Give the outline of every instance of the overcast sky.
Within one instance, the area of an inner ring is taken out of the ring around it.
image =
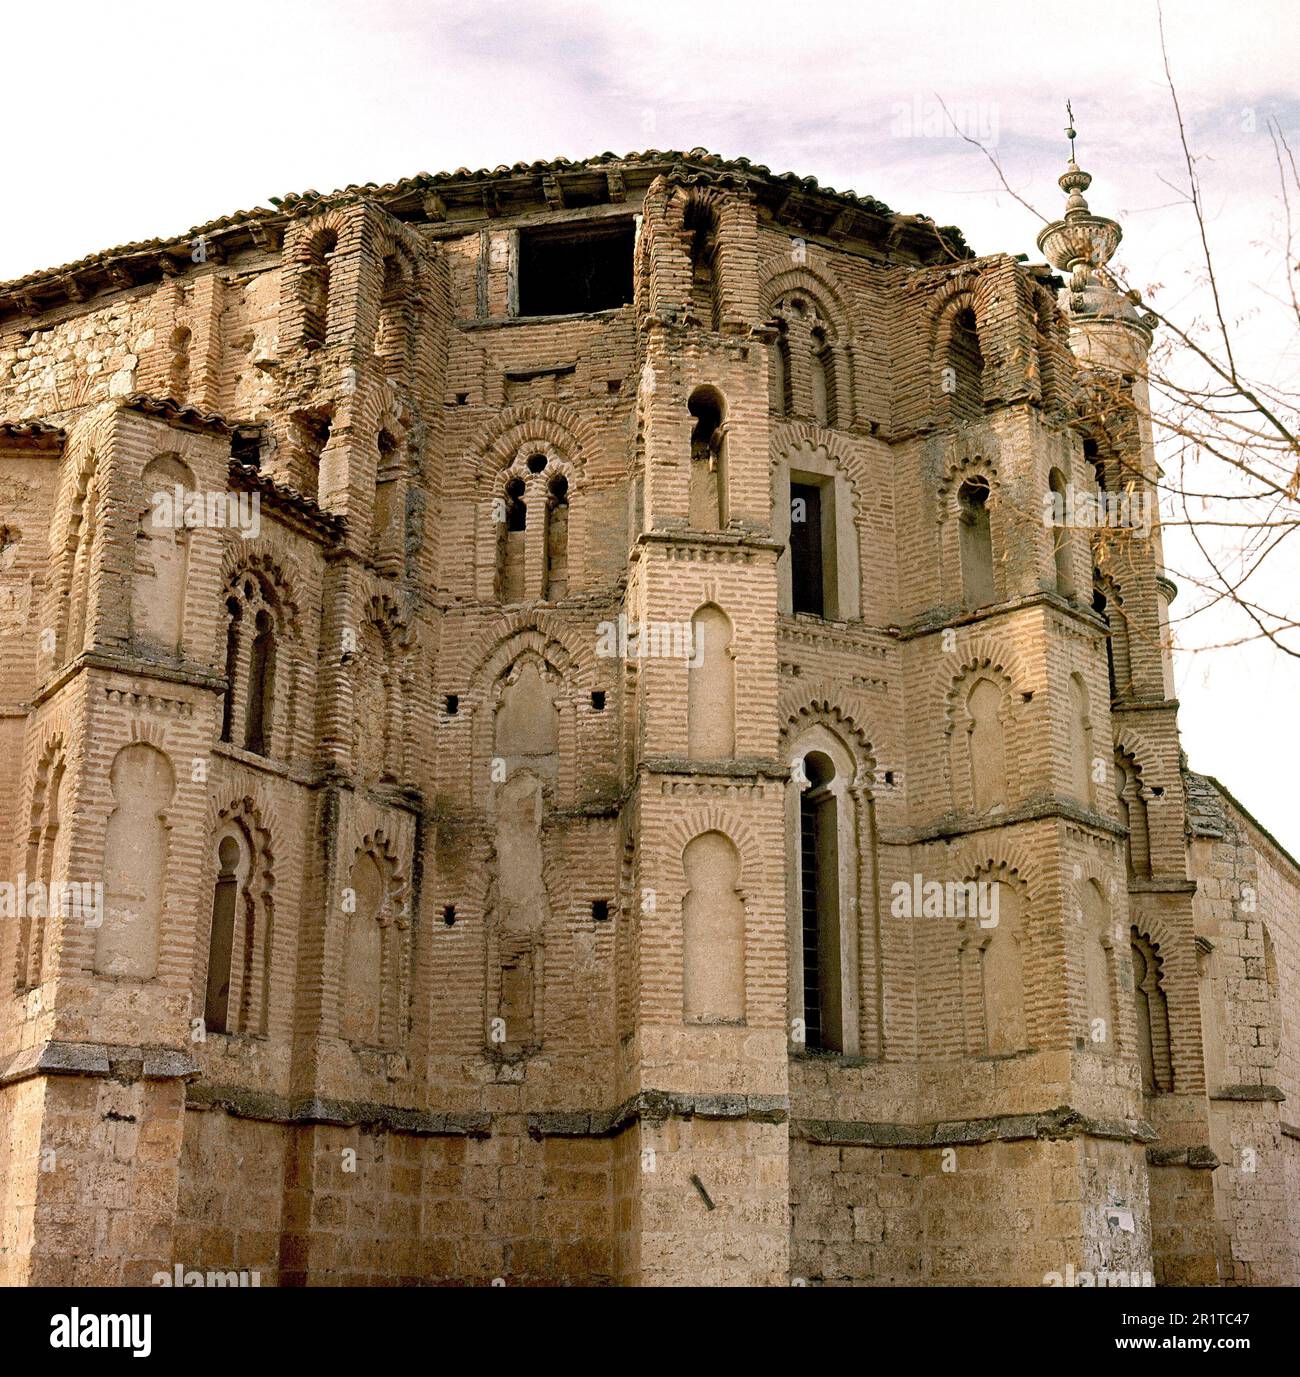
[[[44,0],[0,10],[7,134],[1,155],[9,205],[0,226],[0,281],[113,246],[172,233],[290,192],[536,159],[695,146],[791,171],[962,227],[976,252],[1029,252],[1040,222],[1003,192],[984,157],[957,136],[934,137],[941,96],[968,133],[995,147],[1014,189],[1050,218],[1059,214],[1065,98],[1073,100],[1080,164],[1093,173],[1092,209],[1123,221],[1121,263],[1166,314],[1197,309],[1200,273],[1194,223],[1175,189],[1183,185],[1175,127],[1161,67],[1154,0],[956,4],[659,0],[646,4],[514,0],[510,3],[284,0],[102,4]],[[1265,121],[1275,116],[1300,153],[1299,7],[1291,0],[1170,0],[1165,9],[1171,61],[1200,165],[1212,240],[1245,350],[1274,381],[1297,376],[1294,340],[1270,314],[1283,287],[1277,171]],[[1218,775],[1287,846],[1300,855],[1300,815],[1293,798],[1300,753],[1300,663],[1261,645],[1179,657],[1182,734],[1194,768]],[[1300,556],[1268,586],[1300,605]],[[1228,639],[1236,628],[1225,622],[1187,628],[1197,644]],[[1171,532],[1169,564],[1188,556]]]

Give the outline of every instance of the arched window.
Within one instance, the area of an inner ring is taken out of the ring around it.
[[[735,753],[735,668],[732,647],[733,631],[731,621],[719,607],[707,605],[697,611],[692,619],[692,659],[688,666],[688,757],[699,760],[730,759]]]
[[[825,329],[815,325],[810,332],[810,356],[809,361],[812,390],[813,416],[818,424],[832,427],[836,426],[836,401],[834,359]]]
[[[184,326],[179,326],[172,332],[170,342],[169,383],[171,396],[180,403],[188,400],[191,368],[190,355],[192,337],[190,329]]]
[[[195,481],[189,467],[170,455],[151,460],[142,473],[143,504],[137,516],[131,601],[131,633],[133,640],[172,657],[183,652],[185,602],[188,580],[190,533],[185,521],[185,506]]]
[[[338,235],[332,230],[322,230],[315,235],[308,246],[300,281],[300,287],[303,310],[303,343],[308,349],[320,348],[327,340],[331,270],[330,257],[337,249]]]
[[[221,740],[260,755],[288,759],[297,708],[297,688],[292,637],[296,620],[281,596],[286,591],[275,576],[258,567],[247,567],[233,576],[225,590],[226,697],[223,703]]]
[[[773,304],[771,318],[778,332],[774,347],[775,360],[769,378],[772,390],[770,407],[779,414],[804,416],[825,427],[835,427],[849,419],[852,411],[852,371],[846,350],[837,347],[836,315],[827,315],[823,304],[802,286],[786,291]],[[841,396],[840,381],[848,390]]]
[[[725,402],[714,388],[702,387],[693,391],[687,407],[694,420],[691,437],[691,460],[689,486],[689,519],[691,528],[699,530],[722,530],[727,523],[727,501],[724,440]]]
[[[545,564],[542,595],[544,600],[557,601],[568,594],[568,532],[569,516],[567,479],[560,473],[551,478],[547,491]]]
[[[245,731],[245,749],[260,755],[269,755],[276,652],[274,624],[270,612],[264,608],[256,612],[250,660]]]
[[[1139,772],[1133,757],[1117,750],[1114,759],[1116,797],[1121,821],[1128,831],[1126,850],[1127,872],[1130,878],[1151,879],[1151,858],[1147,808]]]
[[[1049,489],[1051,496],[1052,524],[1052,544],[1055,586],[1056,592],[1068,597],[1073,593],[1071,543],[1067,520],[1068,515],[1067,488],[1064,476],[1059,469],[1053,468],[1049,475]]]
[[[844,1051],[843,986],[841,955],[839,809],[842,802],[833,787],[836,768],[828,755],[813,750],[803,758],[803,773],[807,781],[799,800],[799,874],[802,945],[805,1038],[808,1048]]]
[[[372,538],[372,561],[383,573],[400,574],[404,560],[404,476],[401,458],[396,441],[386,430],[381,430],[377,438],[377,466]]]
[[[225,668],[226,674],[226,686],[223,699],[222,722],[220,740],[227,743],[232,741],[232,736],[239,663],[239,643],[242,608],[239,598],[231,597],[226,600],[227,615]]]
[[[964,599],[967,607],[974,608],[987,605],[996,600],[989,505],[991,489],[987,478],[977,475],[963,481],[958,493],[959,519],[958,537]]]
[[[231,832],[220,839],[217,850],[218,869],[214,887],[210,936],[204,1020],[209,1032],[229,1032],[230,992],[234,938],[240,887],[240,873],[244,860],[244,853],[236,836]]]
[[[523,602],[525,597],[525,564],[527,520],[527,506],[524,500],[525,484],[520,476],[509,480],[505,488],[503,519],[498,525],[497,578],[497,594],[500,601],[506,604]]]
[[[942,389],[949,397],[950,413],[954,419],[962,421],[978,419],[983,415],[983,362],[975,314],[971,308],[963,308],[954,315],[949,331],[943,364]]]
[[[1173,1092],[1173,1074],[1167,1001],[1163,986],[1162,960],[1158,948],[1134,926],[1131,930],[1131,956],[1133,969],[1138,1048],[1144,1093],[1150,1095]]]
[[[691,277],[691,312],[705,327],[716,330],[720,327],[721,306],[718,276],[718,230],[717,215],[713,208],[698,200],[691,200],[685,212],[683,227],[688,236]]]
[[[389,254],[383,261],[383,276],[378,329],[376,334],[375,353],[380,360],[386,376],[399,379],[407,362],[408,332],[407,326],[408,274],[402,259],[397,254]]]
[[[1093,610],[1103,618],[1107,627],[1107,656],[1110,694],[1112,702],[1131,691],[1132,681],[1128,625],[1124,610],[1124,600],[1113,580],[1094,567],[1093,582]]]
[[[794,410],[789,334],[788,323],[780,319],[777,323],[778,334],[773,349],[772,405],[777,415],[788,416]]]
[[[31,806],[24,876],[27,886],[39,881],[43,902],[26,905],[19,922],[19,933],[16,987],[20,993],[41,984],[44,978],[44,963],[48,924],[53,915],[50,911],[51,885],[54,879],[54,853],[61,825],[61,797],[65,771],[63,755],[52,746],[44,755],[38,768]]]

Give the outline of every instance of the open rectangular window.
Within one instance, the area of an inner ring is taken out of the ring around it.
[[[836,620],[841,614],[839,606],[835,495],[835,484],[820,475],[792,473],[790,481],[790,537],[791,611]]]
[[[615,309],[633,301],[634,220],[620,218],[520,229],[518,238],[512,314],[520,318],[577,314]]]

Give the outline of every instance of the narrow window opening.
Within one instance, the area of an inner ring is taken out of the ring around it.
[[[569,515],[568,500],[568,484],[564,475],[556,475],[550,482],[547,495],[546,520],[545,566],[543,584],[543,598],[555,602],[568,594],[568,551],[567,544]]]
[[[448,694],[445,700],[446,712],[448,716],[457,716],[459,709],[459,696],[454,694]]]
[[[1168,1011],[1163,978],[1163,963],[1158,949],[1134,927],[1131,931],[1131,954],[1133,970],[1139,1057],[1144,1093],[1150,1095],[1173,1092],[1173,1072]]]
[[[973,310],[967,308],[958,312],[954,319],[948,343],[945,380],[945,389],[950,393],[952,414],[957,420],[978,419],[983,413],[983,375],[984,363],[980,346],[976,320]]]
[[[386,566],[389,572],[394,572],[402,557],[401,504],[401,474],[396,442],[387,431],[380,431],[377,442],[377,469],[372,538],[372,559],[377,565]]]
[[[523,602],[525,586],[525,544],[527,524],[527,508],[524,499],[525,486],[521,478],[513,478],[507,485],[505,491],[505,519],[498,528],[498,597],[504,603]]]
[[[457,913],[455,905],[449,904],[444,906],[443,911],[443,920],[445,925],[449,927],[454,926],[457,920]]]
[[[779,332],[774,349],[774,365],[775,375],[773,387],[773,396],[775,408],[778,415],[787,416],[793,412],[793,386],[788,329],[786,321],[782,320],[777,323]]]
[[[838,802],[830,787],[834,778],[834,766],[828,757],[815,751],[803,759],[808,785],[800,797],[800,867],[805,1045],[812,1050],[842,1050],[842,1006],[839,927]]]
[[[188,397],[190,382],[190,360],[191,332],[187,327],[181,326],[174,330],[171,337],[171,360],[169,370],[172,398],[184,403]]]
[[[606,696],[605,691],[601,690],[591,692],[591,706],[594,711],[601,712],[605,711],[606,701]]]
[[[793,475],[790,486],[790,550],[792,611],[822,617],[833,617],[838,612],[834,595],[836,574],[834,551],[834,493],[832,483],[815,483]]]
[[[264,608],[256,614],[250,667],[248,704],[244,747],[251,752],[261,755],[269,755],[269,734],[274,677],[275,659],[274,632],[270,615]]]
[[[407,352],[407,278],[401,261],[395,254],[385,257],[379,323],[376,337],[375,352],[388,378],[400,377],[405,365]]]
[[[836,403],[833,353],[829,345],[825,331],[818,326],[810,332],[811,350],[810,365],[814,419],[821,425],[833,427],[836,423]]]
[[[205,1014],[205,1023],[209,1031],[224,1033],[228,1031],[230,986],[236,912],[239,887],[238,872],[240,849],[235,837],[227,836],[221,839],[218,850],[218,874],[215,884],[210,937]]]
[[[689,485],[689,517],[691,528],[699,530],[722,530],[726,523],[726,485],[723,418],[724,410],[722,399],[713,388],[698,388],[689,399],[688,410],[695,421],[691,435],[691,463]]]
[[[995,601],[991,531],[988,505],[991,491],[988,480],[980,475],[964,481],[959,491],[959,538],[964,598],[968,607],[980,607]]]
[[[331,268],[329,258],[337,249],[338,236],[334,231],[326,230],[315,236],[309,247],[302,279],[303,325],[303,342],[308,349],[320,348],[327,340]]]
[[[692,202],[686,211],[683,226],[690,238],[689,252],[691,268],[691,314],[708,328],[716,330],[720,324],[720,308],[717,255],[718,245],[716,212],[710,207],[699,202]]]
[[[594,921],[601,922],[609,920],[609,901],[602,899],[592,901],[591,910],[591,916]]]
[[[233,597],[227,600],[226,607],[229,618],[227,625],[225,666],[226,679],[220,740],[227,743],[232,741],[233,715],[238,667],[239,629],[242,614],[239,600]]]

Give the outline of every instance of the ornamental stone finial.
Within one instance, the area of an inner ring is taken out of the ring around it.
[[[1092,175],[1078,167],[1075,151],[1076,132],[1070,101],[1065,102],[1068,122],[1065,132],[1070,142],[1070,156],[1065,173],[1057,181],[1067,198],[1063,218],[1046,226],[1037,237],[1037,245],[1052,266],[1068,276],[1068,286],[1061,296],[1061,303],[1074,321],[1093,320],[1121,321],[1145,332],[1148,342],[1154,319],[1140,312],[1129,294],[1122,293],[1106,268],[1122,239],[1122,230],[1117,221],[1092,213],[1084,196],[1092,183]]]

